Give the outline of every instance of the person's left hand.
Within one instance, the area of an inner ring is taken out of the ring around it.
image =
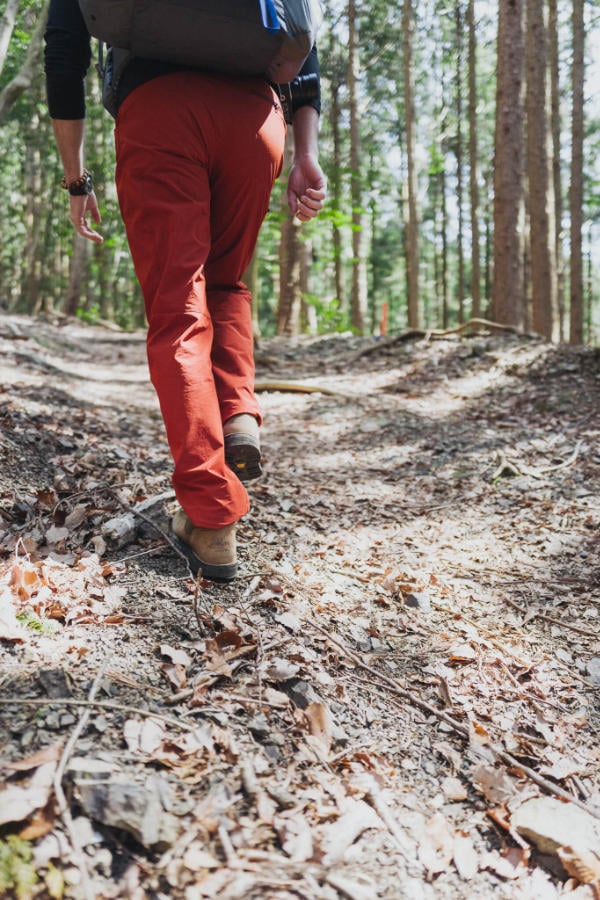
[[[103,243],[103,237],[90,226],[87,218],[88,212],[94,223],[100,224],[101,218],[95,193],[93,191],[87,195],[70,196],[70,215],[71,221],[76,231],[83,237],[95,243]]]
[[[308,154],[300,159],[296,158],[289,174],[287,195],[290,211],[301,221],[307,221],[317,216],[324,205],[327,194],[326,178],[316,158]]]

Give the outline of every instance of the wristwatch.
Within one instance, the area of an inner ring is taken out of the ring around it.
[[[62,178],[60,186],[67,190],[71,196],[85,196],[91,194],[93,191],[93,181],[91,173],[85,168],[83,174],[77,179],[68,183],[65,177]]]

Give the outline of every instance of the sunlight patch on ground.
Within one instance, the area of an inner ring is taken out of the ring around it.
[[[60,390],[82,403],[100,406],[120,406],[125,407],[133,403],[146,409],[158,409],[158,404],[147,375],[140,373],[139,366],[130,366],[131,381],[127,372],[127,377],[115,382],[113,369],[61,363],[59,368],[53,360],[53,384],[60,384]],[[49,382],[48,375],[42,372],[27,372],[17,366],[0,365],[0,384],[9,385],[19,385],[44,388]]]

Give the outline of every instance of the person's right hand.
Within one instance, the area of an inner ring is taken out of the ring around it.
[[[87,217],[88,213],[93,221],[98,224],[101,222],[101,218],[95,193],[92,191],[90,194],[81,196],[70,196],[70,219],[76,231],[83,237],[95,243],[103,243],[103,237],[96,231],[92,229],[88,223]]]

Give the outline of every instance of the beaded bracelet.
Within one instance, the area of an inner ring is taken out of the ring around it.
[[[79,178],[69,182],[68,183],[64,175],[60,183],[62,188],[68,190],[71,196],[80,196],[89,195],[93,190],[93,182],[91,173],[85,168],[82,175]]]

